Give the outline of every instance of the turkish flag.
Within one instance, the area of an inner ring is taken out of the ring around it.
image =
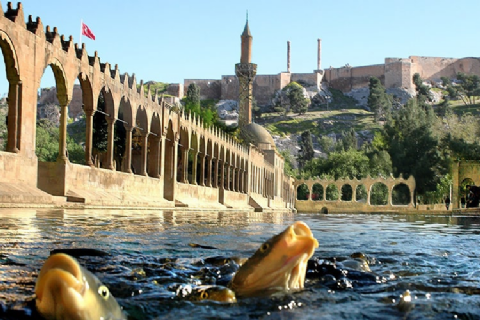
[[[95,36],[88,26],[84,23],[82,21],[82,35],[84,35],[89,38],[93,40],[95,40]]]

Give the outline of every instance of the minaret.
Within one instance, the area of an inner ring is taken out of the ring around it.
[[[248,22],[248,15],[246,24],[243,32],[241,36],[241,52],[240,63],[235,65],[235,71],[239,81],[239,128],[244,127],[252,122],[252,102],[253,80],[256,74],[257,65],[252,63],[251,62],[251,56],[252,40],[253,38],[250,33]]]
[[[290,73],[290,41],[287,41],[287,72]]]
[[[317,56],[317,70],[321,70],[321,39],[319,39],[317,40],[318,44],[318,48],[317,51],[318,49]]]

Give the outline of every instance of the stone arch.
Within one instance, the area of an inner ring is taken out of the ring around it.
[[[352,201],[353,199],[353,189],[351,185],[349,184],[345,184],[341,186],[341,201]]]
[[[394,185],[391,192],[392,192],[392,205],[407,205],[411,202],[410,193],[411,195],[410,189],[408,185],[404,183],[401,183]]]
[[[23,148],[21,147],[22,141],[21,137],[22,135],[22,127],[20,122],[22,110],[22,101],[21,96],[22,84],[20,80],[20,76],[17,56],[15,48],[10,38],[4,31],[0,31],[0,48],[4,57],[6,77],[9,83],[8,94],[7,132],[8,134],[6,151],[13,152],[18,152]]]
[[[370,204],[373,205],[387,205],[388,203],[389,196],[389,192],[388,188],[386,184],[382,182],[376,182],[371,186],[370,197]]]
[[[120,102],[115,119],[114,130],[115,140],[114,155],[116,163],[116,170],[128,173],[133,173],[132,162],[132,147],[133,123],[133,111],[130,100],[124,95],[120,100]],[[111,107],[110,110],[114,110]]]
[[[144,107],[139,104],[136,109],[134,124],[133,134],[132,141],[133,139],[132,148],[132,166],[134,169],[134,173],[141,175],[147,175],[146,171],[147,165],[148,152],[149,148],[148,143],[149,126],[148,119],[146,111]]]
[[[326,200],[329,201],[338,201],[340,197],[338,187],[334,183],[330,183],[326,188]]]
[[[154,112],[151,119],[151,131],[148,138],[151,153],[149,153],[147,173],[150,177],[156,178],[160,178],[160,169],[161,161],[160,157],[161,149],[161,142],[162,144],[161,138],[162,134],[161,129],[162,128],[160,115],[156,112]]]
[[[324,199],[324,187],[319,183],[314,183],[312,187],[312,191],[311,198],[313,201],[323,201]]]
[[[309,200],[309,197],[310,191],[307,185],[308,184],[303,183],[299,185],[296,188],[297,200]]]

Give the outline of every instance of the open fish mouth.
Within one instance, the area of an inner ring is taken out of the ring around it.
[[[318,246],[318,241],[314,238],[310,229],[305,223],[298,221],[291,225],[286,230],[270,239],[261,246],[257,251],[239,270],[232,281],[231,286],[238,296],[251,296],[269,294],[275,291],[286,291],[294,289],[303,289],[308,259],[313,255],[314,251]]]

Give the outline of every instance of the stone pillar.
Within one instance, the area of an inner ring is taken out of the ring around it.
[[[218,175],[219,177],[219,159],[215,159],[215,167],[213,171],[213,187],[218,188],[219,186]]]
[[[321,70],[321,39],[316,40],[318,41],[318,45],[317,60],[317,70]]]
[[[8,102],[8,119],[7,128],[8,132],[7,151],[17,153],[19,152],[20,138],[19,140],[20,132],[19,122],[20,118],[20,112],[22,92],[22,84],[20,80],[19,82],[15,83],[9,83]]]
[[[148,145],[148,137],[149,133],[147,132],[143,133],[142,131],[141,140],[142,147],[141,154],[141,163],[140,172],[139,174],[143,176],[147,176],[147,169],[146,171],[147,165]]]
[[[205,186],[206,184],[206,177],[205,173],[206,169],[206,155],[202,153],[200,156],[200,171],[201,169],[200,176],[200,184],[201,186]]]
[[[67,131],[68,109],[68,104],[69,103],[65,102],[60,105],[61,111],[60,119],[59,134],[59,153],[57,157],[57,161],[65,163],[68,162],[67,149],[67,145],[66,141],[67,135]]]
[[[357,185],[352,185],[352,202],[356,202],[356,193]]]
[[[93,167],[94,165],[93,161],[92,160],[92,152],[93,130],[93,117],[94,113],[93,110],[87,110],[85,111],[86,123],[86,131],[85,152],[85,161],[87,166]]]
[[[193,154],[192,169],[192,179],[191,184],[196,185],[197,185],[197,176],[198,158],[198,152],[197,150],[193,150]]]
[[[106,117],[108,134],[107,150],[107,154],[106,165],[105,164],[106,169],[113,170],[114,168],[113,164],[114,144],[114,129],[115,119],[114,119],[110,117]]]
[[[207,185],[208,187],[212,187],[212,169],[213,161],[211,156],[208,156],[207,161]]]
[[[159,163],[158,161],[159,169],[159,175],[160,177],[164,177],[165,171],[165,164],[166,166],[165,159],[165,154],[166,136],[164,135],[163,134],[160,138],[160,143],[159,150],[160,148],[159,155]]]
[[[291,72],[290,65],[290,41],[287,41],[287,72],[289,73]]]
[[[220,183],[219,187],[220,189],[224,189],[225,187],[225,165],[223,161],[222,162],[220,168]],[[219,164],[220,166],[220,163]],[[217,176],[218,178],[218,175]]]
[[[181,180],[180,182],[188,184],[188,160],[189,148],[187,147],[182,147],[182,153],[183,163]]]
[[[159,172],[160,166],[160,147],[161,149],[160,142],[160,137],[156,136],[154,136],[151,140],[151,156],[152,158],[149,164],[149,175],[150,175],[155,178],[159,178],[160,176]]]
[[[237,191],[236,186],[236,169],[233,165],[231,168],[231,190],[233,191]]]
[[[132,164],[131,166],[132,156],[132,135],[133,127],[124,123],[124,126],[126,133],[125,151],[124,156],[124,171],[127,173],[133,173],[132,168],[131,170]]]
[[[231,168],[229,164],[227,162],[226,166],[227,171],[226,188],[224,189],[229,190],[230,190],[230,182],[231,176],[230,171],[231,173]]]

